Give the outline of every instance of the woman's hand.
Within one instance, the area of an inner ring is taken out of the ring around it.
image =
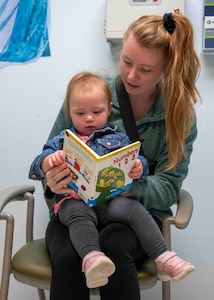
[[[67,187],[67,184],[72,181],[72,177],[68,174],[70,174],[70,170],[65,162],[60,165],[52,168],[46,173],[47,184],[51,190],[53,192],[56,194],[62,194],[71,193],[71,189]]]

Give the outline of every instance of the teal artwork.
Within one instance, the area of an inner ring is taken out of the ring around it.
[[[43,56],[50,56],[50,52],[48,35],[49,11],[48,6],[49,8],[48,0],[0,0],[0,62],[11,62],[20,63],[29,62]]]

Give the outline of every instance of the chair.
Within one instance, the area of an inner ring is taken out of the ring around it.
[[[34,198],[33,194],[35,189],[33,185],[22,185],[18,186],[13,186],[4,190],[0,191],[0,220],[5,220],[6,222],[5,244],[3,258],[3,263],[0,296],[0,300],[7,300],[8,296],[9,282],[10,276],[12,273],[16,280],[20,282],[37,288],[38,290],[40,300],[45,300],[44,290],[49,290],[50,286],[51,272],[49,257],[46,248],[44,239],[33,240],[33,233]],[[180,198],[177,204],[177,208],[175,216],[166,218],[163,224],[163,235],[170,249],[171,247],[171,243],[170,228],[172,224],[181,229],[187,227],[191,218],[193,207],[193,201],[191,196],[186,190],[181,190]],[[27,201],[26,228],[26,244],[21,247],[15,254],[12,250],[13,244],[14,216],[10,213],[4,211],[4,209],[8,203],[14,202],[15,201]],[[138,275],[141,289],[146,289],[151,288],[156,284],[157,280],[155,265],[150,259],[138,267]],[[168,281],[162,283],[162,300],[170,300],[170,282]],[[94,289],[90,291],[94,294]]]

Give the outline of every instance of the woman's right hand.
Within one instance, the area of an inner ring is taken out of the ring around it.
[[[70,174],[70,170],[65,162],[59,166],[54,167],[49,170],[46,174],[47,184],[53,193],[58,194],[66,194],[71,192],[71,190],[72,189],[68,188],[67,184],[72,181],[72,177],[68,174]]]

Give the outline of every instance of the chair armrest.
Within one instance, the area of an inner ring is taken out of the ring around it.
[[[188,192],[185,190],[181,190],[180,195],[180,197],[177,203],[177,210],[175,216],[174,223],[177,228],[183,229],[187,227],[190,221],[192,215],[193,209],[193,201],[192,197],[189,192]]]
[[[182,229],[186,228],[188,225],[190,221],[192,215],[193,207],[193,200],[191,194],[185,190],[181,190],[179,199],[177,203],[177,208],[174,216],[167,217],[163,222],[162,227],[162,232],[165,240],[170,251],[171,249],[171,234],[170,227],[173,223],[177,228]]]
[[[0,299],[8,299],[8,291],[9,281],[11,270],[11,262],[13,245],[14,223],[14,218],[12,214],[3,211],[5,206],[9,203],[13,201],[27,201],[27,212],[26,235],[26,240],[29,241],[33,239],[33,222],[34,202],[34,198],[33,194],[35,190],[34,186],[30,185],[21,185],[17,186],[13,186],[6,189],[0,191],[0,220],[6,221],[5,238],[3,258],[3,265],[1,274],[0,293]]]
[[[17,186],[13,186],[6,189],[0,191],[0,213],[2,212],[4,207],[10,202],[15,201],[26,200],[25,195],[25,194],[29,192],[32,194],[34,193],[35,189],[36,188],[32,185],[19,185]]]
[[[18,201],[27,201],[27,209],[26,230],[26,242],[32,241],[33,239],[33,227],[34,205],[34,198],[33,194],[36,188],[32,185],[19,185],[17,186],[13,186],[8,188],[1,191],[0,192],[0,219],[4,219],[7,220],[7,223],[12,223],[13,216],[10,214],[4,213],[3,210],[6,205],[11,202]]]

